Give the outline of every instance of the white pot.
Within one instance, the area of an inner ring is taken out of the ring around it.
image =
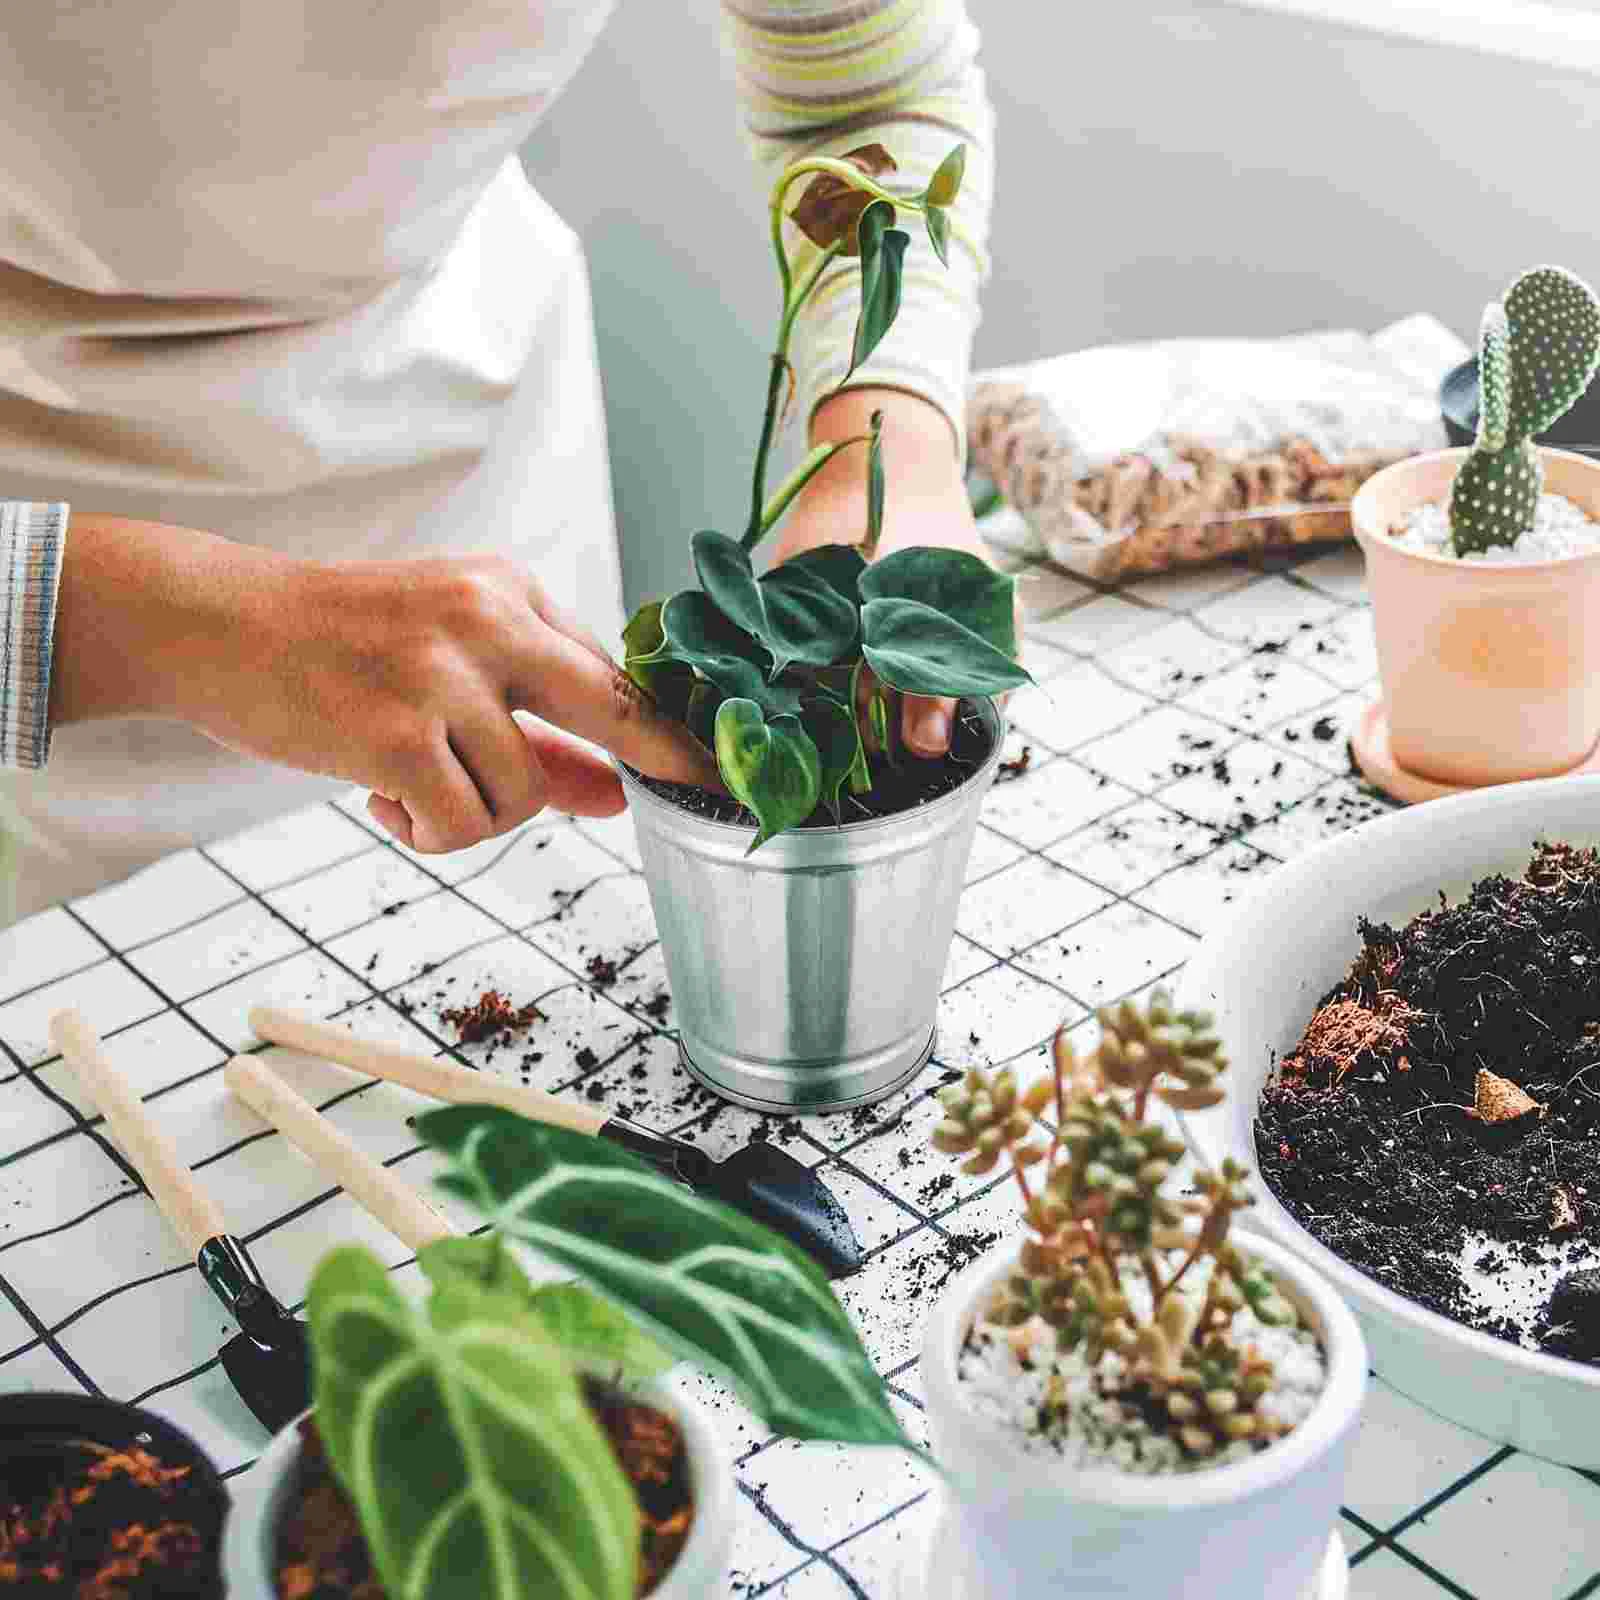
[[[650,1600],[701,1600],[726,1591],[736,1495],[732,1465],[700,1407],[659,1382],[643,1388],[643,1398],[674,1418],[684,1435],[696,1511],[689,1537],[671,1572],[654,1592]],[[230,1486],[234,1500],[223,1535],[223,1568],[229,1600],[275,1600],[274,1564],[277,1530],[292,1493],[300,1448],[298,1421],[281,1431],[250,1470]]]
[[[1215,1110],[1181,1117],[1190,1143],[1204,1164],[1215,1167],[1228,1156],[1255,1167],[1253,1123],[1262,1085],[1277,1061],[1292,1053],[1322,997],[1344,979],[1361,946],[1358,918],[1401,926],[1444,894],[1456,900],[1475,882],[1498,871],[1520,878],[1539,839],[1600,846],[1600,777],[1573,777],[1484,789],[1382,817],[1325,842],[1274,871],[1203,943],[1184,969],[1180,1002],[1212,1011],[1231,1066],[1229,1097]],[[1296,1222],[1265,1185],[1257,1183],[1258,1203],[1243,1220],[1252,1237],[1269,1232],[1335,1285],[1363,1322],[1376,1374],[1420,1403],[1491,1439],[1579,1468],[1600,1468],[1600,1367],[1520,1347],[1462,1325],[1401,1296],[1340,1258]]]
[[[957,1381],[957,1358],[981,1304],[1016,1263],[1018,1249],[1008,1248],[972,1265],[950,1286],[927,1325],[922,1356],[922,1374],[935,1455],[949,1477],[949,1505],[930,1566],[930,1592],[958,1600],[1250,1600],[1319,1600],[1344,1593],[1343,1547],[1331,1555],[1347,1460],[1367,1381],[1366,1352],[1359,1326],[1329,1285],[1279,1246],[1251,1238],[1246,1246],[1323,1341],[1328,1381],[1314,1408],[1294,1431],[1247,1461],[1182,1475],[1137,1477],[1106,1468],[1076,1469],[1025,1452],[1012,1428],[969,1410]]]

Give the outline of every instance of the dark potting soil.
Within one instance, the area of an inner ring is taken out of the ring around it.
[[[865,795],[843,794],[840,819],[846,824],[895,815],[931,803],[956,790],[980,767],[993,748],[990,732],[971,704],[963,700],[958,703],[948,755],[928,761],[901,750],[893,766],[879,757],[872,760],[873,789]],[[671,783],[636,773],[632,774],[653,793],[694,814],[713,821],[755,827],[757,819],[734,797],[694,786]],[[836,818],[822,805],[800,827],[805,829],[837,826]]]
[[[1445,901],[1400,929],[1362,921],[1363,948],[1346,979],[1324,998],[1295,1051],[1279,1065],[1262,1094],[1254,1127],[1260,1172],[1287,1209],[1326,1246],[1391,1289],[1473,1328],[1574,1359],[1600,1362],[1600,1128],[1600,853],[1540,843],[1524,878],[1489,877],[1457,905]],[[1496,1305],[1462,1275],[1467,1258],[1473,1272],[1512,1286]]]
[[[0,1482],[0,1595],[28,1600],[155,1600],[159,1597],[220,1597],[216,1550],[220,1512],[211,1490],[193,1484],[190,1466],[167,1466],[159,1457],[136,1445],[122,1450],[87,1444],[64,1455],[54,1483],[23,1501],[14,1501]]]
[[[585,1379],[585,1398],[611,1443],[638,1502],[641,1527],[640,1569],[636,1595],[642,1599],[656,1588],[675,1563],[689,1534],[694,1512],[686,1449],[676,1422],[656,1409],[639,1403],[598,1382]],[[300,1496],[280,1533],[276,1575],[278,1600],[386,1600],[386,1593],[374,1572],[355,1508],[334,1475],[312,1418],[301,1422]]]

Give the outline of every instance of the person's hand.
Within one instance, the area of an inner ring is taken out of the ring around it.
[[[53,659],[51,709],[57,724],[127,713],[177,717],[242,753],[368,787],[372,815],[405,843],[425,853],[454,850],[507,831],[548,806],[580,815],[610,816],[625,804],[620,781],[602,755],[556,730],[565,729],[655,777],[686,783],[715,783],[715,763],[684,728],[661,716],[604,651],[527,573],[499,557],[481,556],[325,565],[293,560],[186,529],[75,515],[68,533]]]
[[[836,395],[815,411],[811,432],[813,444],[866,434],[873,411],[882,410],[886,508],[877,556],[916,545],[963,549],[987,561],[991,558],[978,532],[957,460],[950,424],[933,404],[902,391],[864,388]],[[865,533],[865,447],[841,451],[806,487],[777,531],[776,558],[780,562],[823,543],[859,544]],[[949,748],[955,701],[903,696],[900,734],[910,753],[926,758],[942,756]],[[864,697],[874,688],[870,672],[862,672]]]

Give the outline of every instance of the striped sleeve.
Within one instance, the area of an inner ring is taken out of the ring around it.
[[[46,762],[49,745],[49,694],[57,593],[69,511],[65,503],[0,502],[0,767],[40,767]]]
[[[970,352],[979,313],[979,289],[988,272],[987,242],[994,166],[993,115],[977,59],[979,38],[962,0],[724,0],[725,34],[736,74],[747,135],[769,184],[790,161],[805,155],[839,154],[874,141],[886,147],[899,165],[886,186],[919,192],[941,159],[959,142],[968,146],[964,182],[953,208],[949,269],[940,264],[917,217],[906,219],[912,242],[906,254],[902,306],[896,325],[850,384],[907,389],[939,405],[963,441]],[[845,375],[859,300],[853,260],[830,267],[797,325],[793,349],[801,414],[807,418]],[[814,249],[791,223],[787,229],[791,257],[799,266]],[[790,190],[789,210],[801,191],[799,184]]]

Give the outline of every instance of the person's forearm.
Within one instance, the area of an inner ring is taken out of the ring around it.
[[[257,648],[249,620],[285,582],[296,563],[289,558],[192,529],[74,511],[68,526],[57,605],[50,696],[51,722],[56,727],[113,716],[148,715],[199,721],[220,677],[218,665]]]

